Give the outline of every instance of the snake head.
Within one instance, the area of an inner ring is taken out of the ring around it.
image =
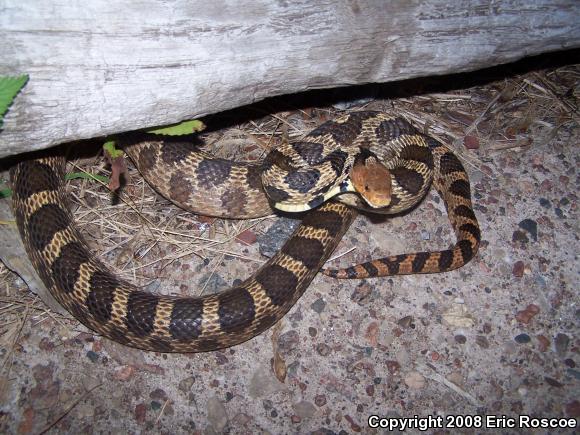
[[[391,193],[392,189],[391,176],[389,169],[375,159],[377,158],[369,158],[355,162],[350,176],[354,189],[361,195],[368,205],[374,208],[381,208],[389,206],[391,202]]]

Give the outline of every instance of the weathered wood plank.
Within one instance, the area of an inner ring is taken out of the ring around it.
[[[4,130],[0,135],[0,157],[78,139],[87,138],[155,125],[162,125],[247,104],[267,97],[311,89],[396,80],[420,76],[465,71],[507,62],[532,54],[580,46],[580,3],[576,0],[427,0],[423,1],[323,0],[217,0],[121,0],[114,2],[99,0],[85,2],[65,0],[4,0],[0,5],[0,74],[30,74],[30,80],[5,119]]]

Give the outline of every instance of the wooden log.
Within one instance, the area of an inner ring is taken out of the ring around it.
[[[135,0],[72,2],[68,0],[4,0],[0,6],[0,75],[29,73],[31,79],[8,112],[0,138],[0,157],[71,141],[157,125],[163,125],[248,104],[268,97],[312,89],[397,80],[420,76],[461,72],[513,61],[529,55],[580,46],[580,2],[576,0],[426,0],[422,1],[348,0],[208,0]]]

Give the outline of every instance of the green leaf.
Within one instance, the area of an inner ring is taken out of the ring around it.
[[[175,136],[191,134],[197,132],[201,131],[205,129],[205,125],[201,121],[197,120],[190,120],[157,129],[147,130],[148,133],[163,135]]]
[[[110,158],[115,158],[120,157],[123,155],[123,151],[121,150],[116,149],[114,140],[109,140],[103,144],[103,148]]]
[[[26,83],[29,77],[28,75],[22,75],[16,77],[0,76],[0,127],[2,124],[3,116],[7,111],[14,98],[21,89]]]
[[[8,188],[4,188],[6,189],[0,189],[0,199],[2,199],[10,197],[12,194],[12,189]]]

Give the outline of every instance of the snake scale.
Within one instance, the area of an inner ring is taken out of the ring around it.
[[[150,294],[119,278],[91,253],[75,224],[64,187],[65,157],[60,155],[24,160],[11,168],[14,214],[27,253],[47,288],[66,309],[89,328],[122,344],[158,352],[200,352],[231,346],[249,339],[273,325],[292,307],[330,255],[357,214],[350,206],[367,209],[343,178],[333,188],[317,184],[323,173],[333,172],[339,175],[351,169],[363,190],[369,188],[377,163],[375,158],[390,158],[404,165],[385,169],[393,187],[388,206],[373,211],[397,214],[403,204],[420,202],[432,181],[441,194],[458,239],[453,249],[395,256],[327,274],[343,277],[378,276],[391,274],[441,272],[460,267],[476,254],[480,239],[479,228],[471,206],[469,182],[464,168],[452,152],[434,139],[419,132],[406,121],[377,112],[355,112],[320,126],[302,140],[288,145],[294,161],[314,162],[314,168],[288,172],[285,182],[289,190],[311,192],[311,208],[331,190],[344,193],[337,198],[347,204],[330,200],[306,213],[299,227],[276,255],[244,282],[219,294],[199,297],[176,297]],[[188,144],[168,139],[146,138],[137,135],[125,140],[126,149],[145,178],[161,193],[175,203],[197,213],[223,217],[254,217],[272,213],[258,174],[273,170],[277,164],[287,165],[288,156],[282,152],[260,164],[237,163],[215,158]],[[362,150],[364,165],[358,165],[356,158],[342,157],[335,150],[353,148]],[[275,196],[269,200],[275,205],[289,198],[282,191],[271,189]],[[373,149],[377,145],[395,145],[391,150]]]

